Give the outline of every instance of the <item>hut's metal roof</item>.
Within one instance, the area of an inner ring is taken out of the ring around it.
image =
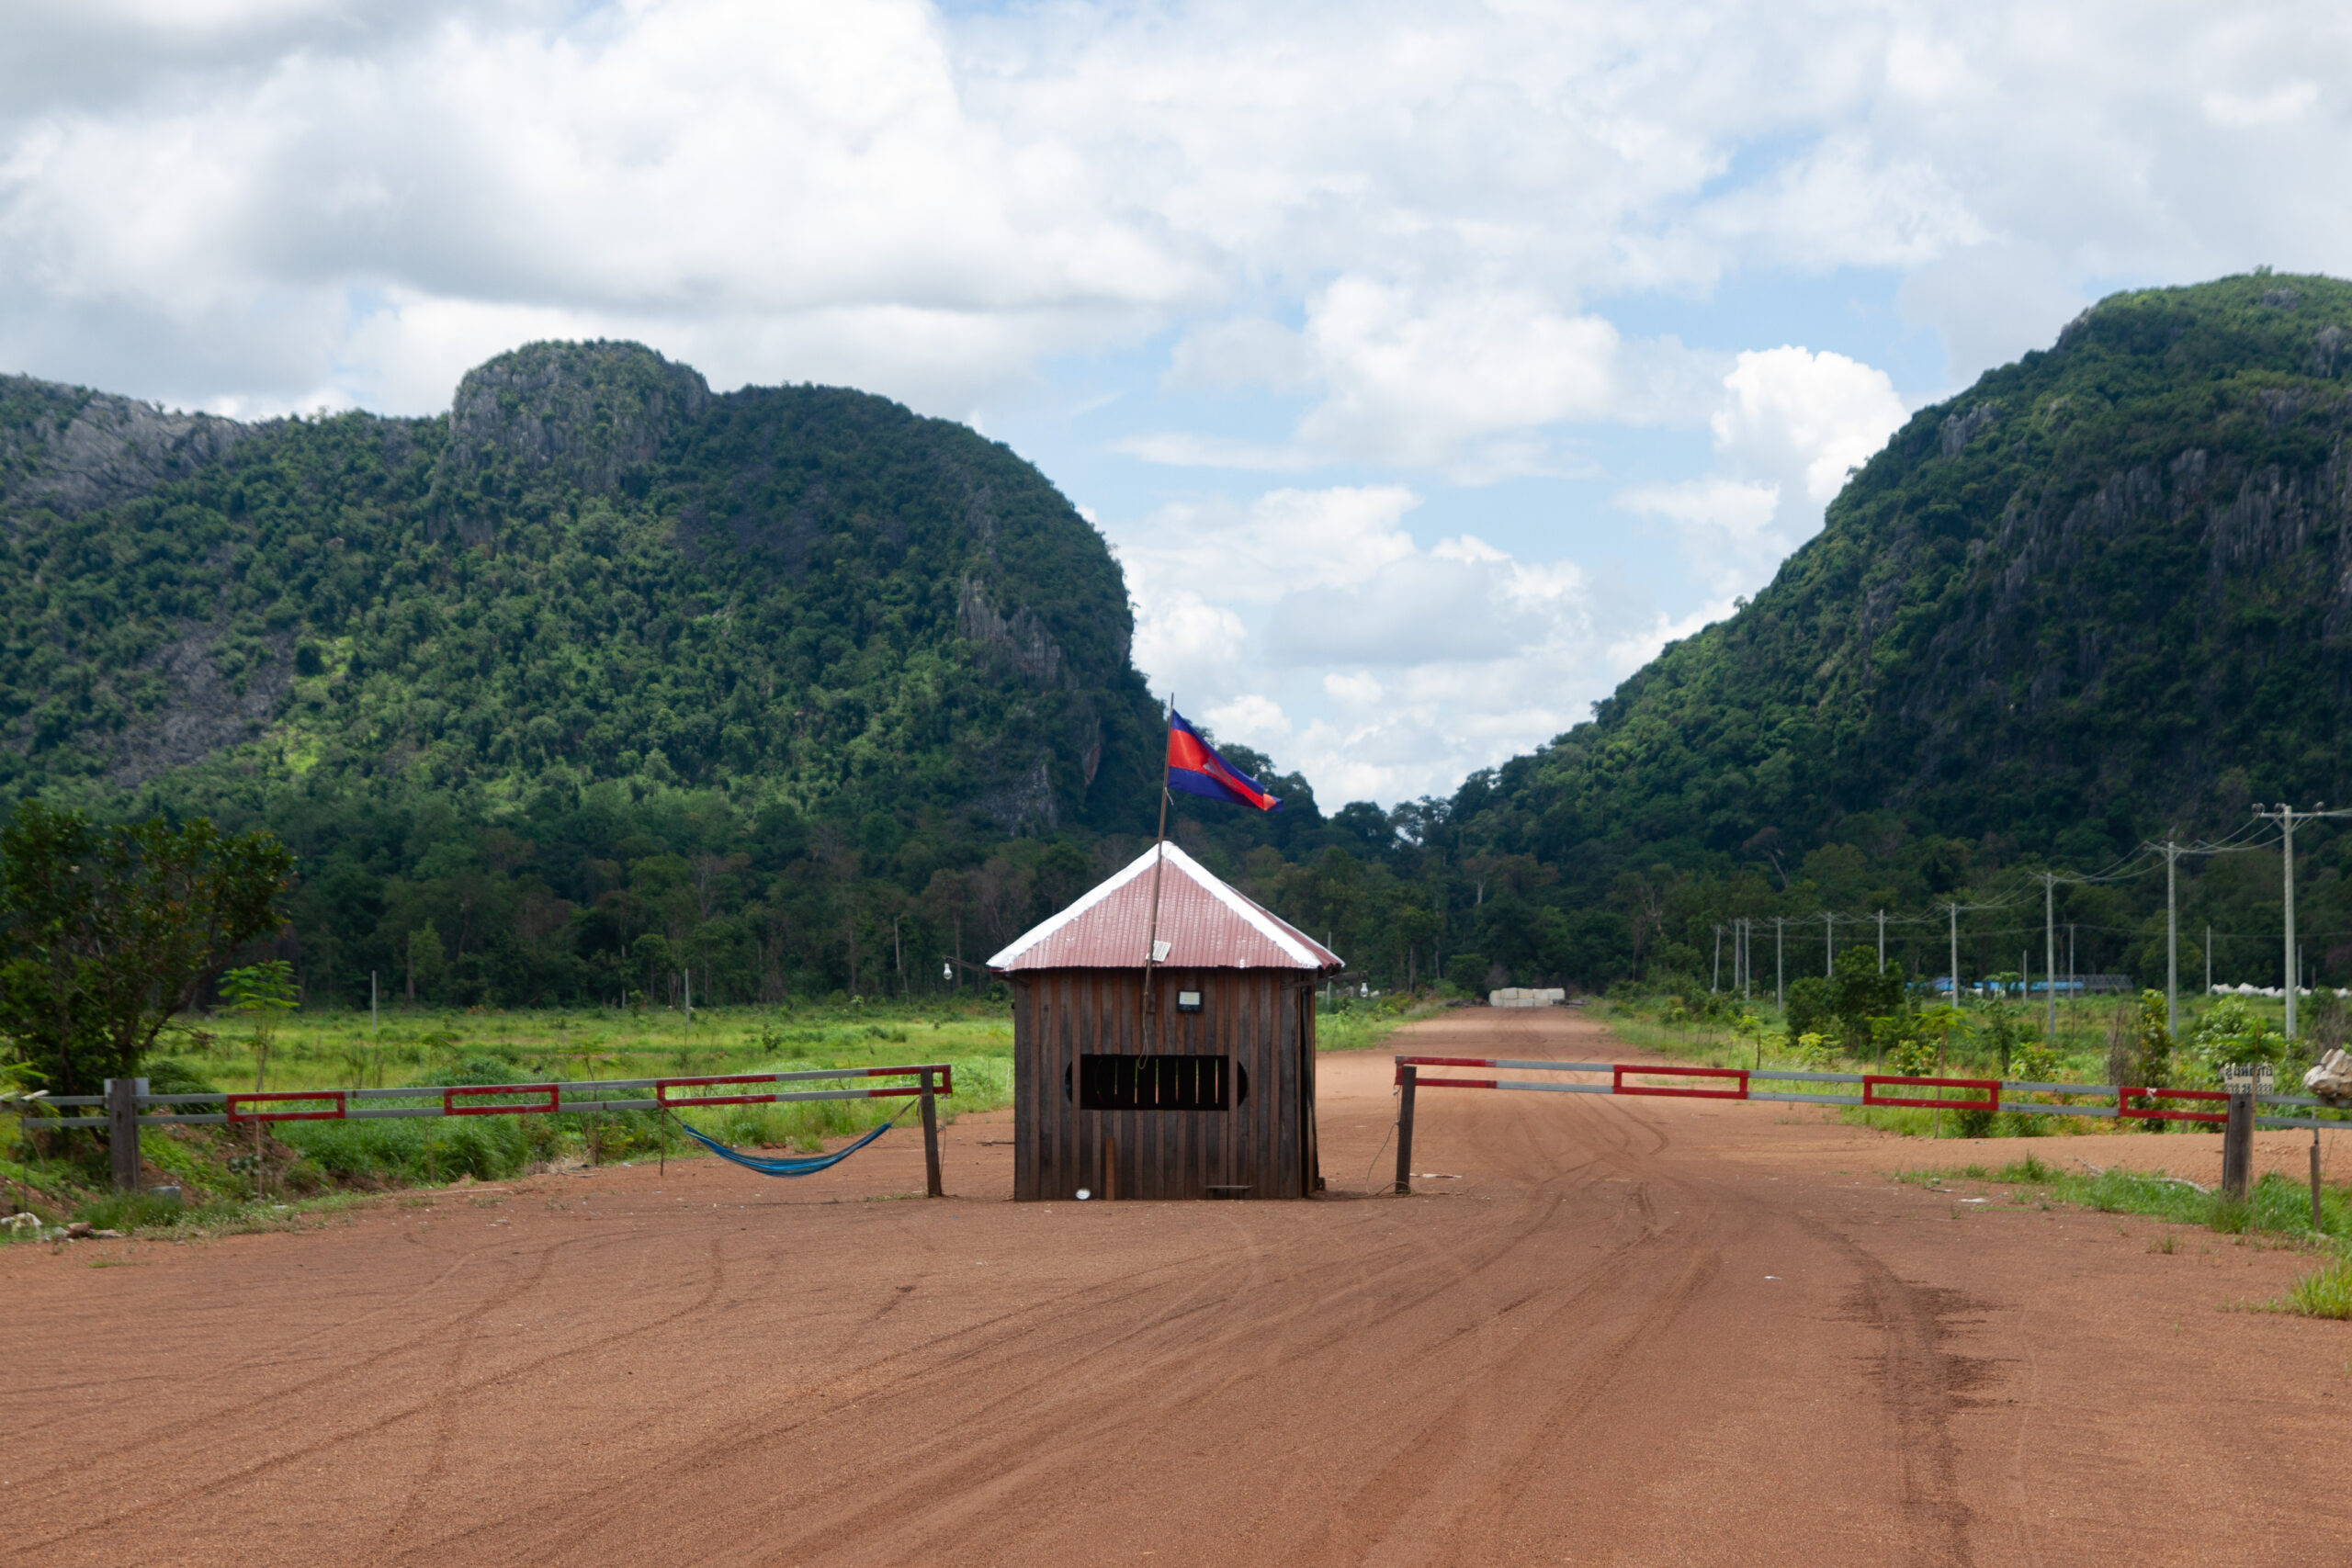
[[[1343,960],[1321,944],[1215,877],[1174,844],[1167,844],[1160,878],[1157,934],[1166,950],[1158,961],[1170,967],[1281,968],[1323,972],[1344,968]],[[988,968],[1000,972],[1053,968],[1141,968],[1151,936],[1155,847],[988,960]]]

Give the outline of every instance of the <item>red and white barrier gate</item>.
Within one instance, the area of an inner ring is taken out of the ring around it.
[[[1424,1088],[1722,1100],[2073,1116],[2137,1121],[2227,1123],[2227,1110],[2203,1111],[2172,1107],[2217,1102],[2225,1107],[2232,1096],[2220,1090],[1768,1069],[1398,1055],[1395,1059],[1400,1102],[1396,1192],[1409,1193],[1411,1142],[1417,1090]],[[1464,1068],[1605,1077],[1606,1081],[1552,1081],[1489,1077],[1423,1077],[1421,1068]],[[2271,1129],[2348,1125],[2311,1116],[2254,1116],[2251,1125]],[[2254,1104],[2319,1110],[2324,1102],[2302,1096],[2251,1096]],[[1757,1084],[1859,1086],[1859,1094],[1757,1088]],[[2112,1104],[2075,1104],[2064,1100],[2095,1097]]]

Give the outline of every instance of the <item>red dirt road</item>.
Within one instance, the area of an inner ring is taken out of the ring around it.
[[[1883,1169],[1965,1157],[1766,1105],[1430,1091],[1420,1100],[1415,1198],[1343,1196],[1388,1186],[1393,1111],[1386,1055],[1323,1058],[1321,1141],[1333,1198],[1314,1203],[1011,1204],[1009,1128],[976,1117],[947,1131],[949,1201],[920,1201],[920,1139],[898,1134],[824,1177],[776,1183],[707,1160],[381,1204],[311,1235],[0,1251],[7,1341],[0,1558],[64,1563],[1103,1563],[2248,1564],[2352,1559],[2341,1447],[2352,1416],[2352,1326],[2223,1309],[2278,1292],[2307,1261],[2135,1218],[1959,1200],[1884,1180]],[[1571,1013],[1476,1011],[1421,1026],[1397,1043],[1414,1052],[1583,1058],[1622,1054]],[[2170,1142],[2049,1139],[2041,1153]]]

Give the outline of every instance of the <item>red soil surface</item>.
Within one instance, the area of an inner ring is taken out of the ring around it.
[[[1896,1186],[1882,1173],[1991,1154],[1826,1124],[1819,1111],[1771,1105],[1430,1091],[1420,1099],[1415,1197],[1378,1196],[1394,1171],[1387,1054],[1323,1058],[1321,1144],[1332,1194],[1317,1203],[1011,1204],[1010,1128],[970,1117],[946,1132],[948,1201],[921,1200],[920,1139],[897,1134],[831,1173],[787,1184],[704,1159],[383,1202],[310,1234],[0,1250],[9,1375],[0,1392],[0,1557],[44,1563],[853,1563],[857,1562],[1996,1564],[2340,1562],[2352,1556],[2342,1443],[2352,1412],[2352,1325],[2230,1309],[2279,1292],[2309,1261],[2191,1228]],[[1589,1059],[1623,1054],[1573,1013],[1476,1011],[1419,1026],[1397,1044],[1415,1052]],[[2193,1174],[2216,1140],[2134,1136],[1998,1145],[2106,1164],[2120,1150]],[[2270,1156],[2301,1169],[2292,1134]]]

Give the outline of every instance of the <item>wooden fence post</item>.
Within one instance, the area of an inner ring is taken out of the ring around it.
[[[2222,1194],[2234,1201],[2245,1201],[2249,1194],[2254,1110],[2254,1098],[2251,1092],[2233,1092],[2229,1097],[2224,1136],[2222,1180]]]
[[[1415,1104],[1417,1068],[1409,1064],[1400,1067],[1400,1106],[1397,1123],[1397,1159],[1394,1190],[1396,1195],[1410,1195],[1411,1149]]]
[[[926,1164],[927,1197],[944,1197],[944,1190],[934,1092],[934,1076],[933,1070],[927,1067],[921,1074],[921,1114],[923,1131]]]
[[[2322,1201],[2322,1160],[2320,1145],[2319,1127],[2313,1126],[2310,1151],[2310,1183],[2312,1229],[2315,1235],[2324,1235]]]
[[[137,1129],[138,1100],[148,1091],[149,1080],[142,1078],[115,1078],[105,1080],[111,1182],[115,1191],[132,1192],[138,1190],[141,1164]]]

